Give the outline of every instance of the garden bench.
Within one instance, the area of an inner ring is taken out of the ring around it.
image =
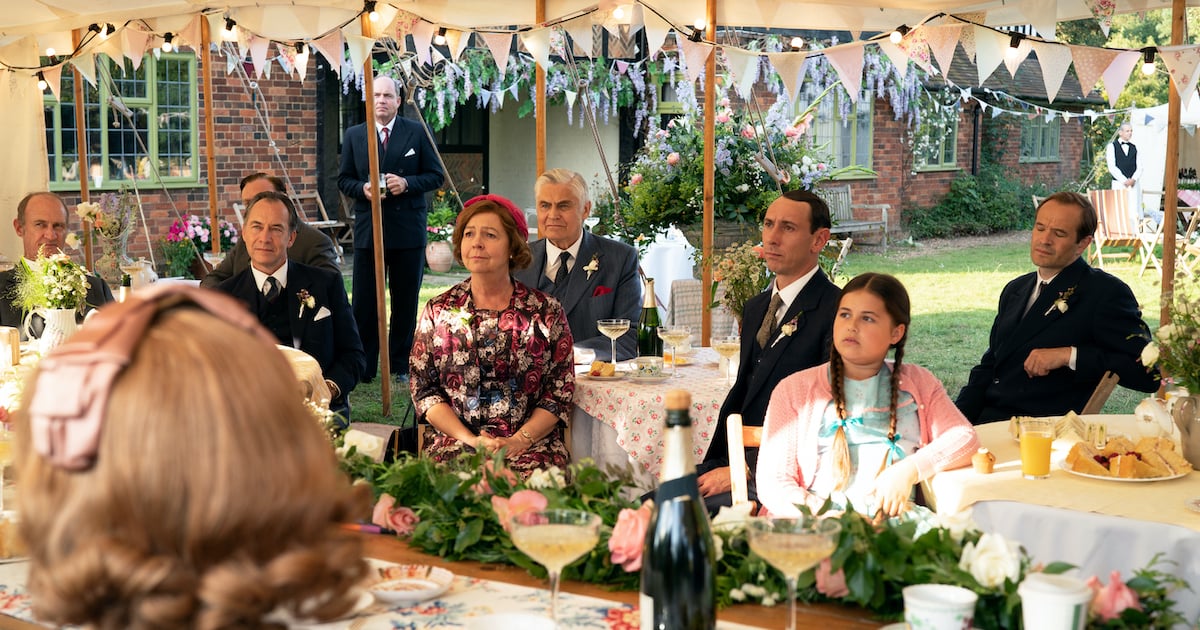
[[[884,251],[887,252],[887,237],[889,204],[852,204],[850,185],[841,185],[821,188],[819,194],[826,202],[829,207],[833,225],[830,231],[834,234],[850,234],[861,232],[879,230]],[[863,218],[855,218],[854,210],[878,211],[879,220]]]

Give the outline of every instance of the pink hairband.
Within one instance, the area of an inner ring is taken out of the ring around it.
[[[194,305],[225,321],[254,335],[273,346],[275,340],[243,306],[230,296],[181,284],[165,283],[139,290],[123,303],[111,303],[102,308],[70,339],[41,359],[37,369],[36,391],[28,404],[30,429],[33,449],[57,467],[74,471],[88,469],[92,464],[97,452],[106,408],[114,379],[129,363],[147,328],[158,313],[180,305]]]
[[[516,225],[517,230],[524,240],[528,239],[529,234],[527,221],[523,211],[522,211],[510,200],[502,196],[493,194],[484,194],[471,198],[464,203],[464,209],[476,203],[483,201],[491,201],[499,205],[510,213]]]

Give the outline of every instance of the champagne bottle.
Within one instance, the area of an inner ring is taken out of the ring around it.
[[[709,516],[699,492],[692,452],[692,429],[688,412],[692,397],[686,390],[671,390],[666,395],[665,455],[661,475],[661,483],[655,494],[655,509],[648,527],[644,548],[639,601],[641,626],[645,630],[680,630],[713,629],[716,623],[714,551]]]
[[[658,327],[662,324],[656,304],[653,278],[646,278],[644,304],[639,318],[638,339],[638,356],[663,356],[663,344],[662,339],[658,337]]]
[[[125,302],[132,290],[132,284],[131,275],[125,272],[122,276],[117,299],[118,302]]]

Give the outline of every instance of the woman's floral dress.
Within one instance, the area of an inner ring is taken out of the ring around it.
[[[509,468],[522,475],[553,466],[566,467],[570,456],[562,436],[572,413],[574,388],[573,341],[562,306],[551,297],[514,280],[514,290],[508,307],[502,311],[478,309],[472,303],[469,278],[428,302],[418,322],[410,359],[411,391],[417,414],[424,415],[438,403],[448,403],[468,429],[477,436],[483,429],[497,438],[516,435],[535,410],[541,407],[561,420],[554,430],[516,457],[508,459]],[[473,453],[473,448],[429,426],[426,430],[423,451],[437,461],[450,461],[465,451]]]

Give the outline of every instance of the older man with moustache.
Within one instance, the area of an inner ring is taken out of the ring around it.
[[[67,228],[68,211],[62,199],[50,192],[34,192],[26,195],[18,204],[16,217],[13,221],[13,228],[22,241],[24,258],[32,262],[40,255],[60,254]],[[17,280],[16,269],[0,272],[0,325],[14,327],[21,331],[21,338],[25,340],[26,334],[23,324],[26,313],[12,301]],[[114,300],[111,290],[103,279],[96,275],[87,275],[88,286],[85,309],[76,316],[80,323],[88,311]],[[40,335],[41,327],[40,318],[35,317],[31,323],[35,337]]]
[[[629,245],[593,234],[583,229],[592,207],[584,180],[580,174],[566,169],[550,169],[537,178],[535,189],[539,239],[530,245],[533,261],[529,267],[515,272],[514,277],[525,285],[544,291],[559,300],[567,314],[568,322],[576,347],[593,349],[600,360],[612,361],[629,359],[637,355],[636,326],[617,340],[617,357],[613,359],[610,340],[598,332],[597,319],[626,318],[635,324],[641,314],[642,286],[638,277],[637,251]]]

